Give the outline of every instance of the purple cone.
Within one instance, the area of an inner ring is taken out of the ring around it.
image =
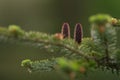
[[[78,24],[76,24],[74,32],[74,38],[77,43],[80,44],[82,40],[83,34],[82,26],[79,22]]]
[[[64,23],[62,27],[61,33],[65,36],[62,38],[70,38],[70,28],[68,23]]]

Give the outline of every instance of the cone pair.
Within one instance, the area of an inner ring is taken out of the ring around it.
[[[82,29],[82,25],[79,23],[77,23],[74,29],[74,39],[79,45],[82,41],[83,33]],[[68,23],[64,23],[62,27],[61,33],[63,36],[63,38],[70,38],[70,27]]]

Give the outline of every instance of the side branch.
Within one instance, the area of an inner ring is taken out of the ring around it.
[[[62,39],[64,40],[55,39],[57,38],[53,36],[55,35],[49,35],[44,33],[29,31],[31,32],[26,32],[19,28],[14,26],[13,28],[13,26],[11,27],[9,28],[11,29],[7,28],[9,29],[1,27],[0,28],[0,36],[4,36],[4,37],[8,38],[8,41],[10,37],[11,38],[15,40],[27,41],[28,42],[42,43],[46,45],[58,46],[59,47],[69,50],[70,52],[81,56],[88,60],[90,59],[94,59],[95,58],[85,55],[85,54],[74,47],[75,44],[74,41],[74,40],[69,41],[69,39],[64,39],[66,40]],[[74,45],[72,44],[70,43],[73,42],[74,43]]]

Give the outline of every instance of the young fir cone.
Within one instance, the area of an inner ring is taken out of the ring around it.
[[[54,36],[55,38],[59,40],[63,40],[64,37],[63,34],[59,33],[56,33]]]
[[[105,26],[104,25],[100,25],[98,28],[100,33],[104,33],[105,31]]]
[[[65,35],[64,36],[63,38],[70,38],[70,27],[68,23],[64,23],[62,27],[61,34]]]
[[[79,70],[81,72],[79,73],[85,74],[86,72],[86,71],[85,67],[83,67],[81,66]]]
[[[79,22],[78,24],[76,24],[74,31],[74,38],[77,43],[80,44],[82,40],[83,35],[82,26]]]

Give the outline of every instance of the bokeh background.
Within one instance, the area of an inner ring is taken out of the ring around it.
[[[97,13],[106,13],[111,15],[114,17],[120,18],[120,0],[0,0],[0,26],[2,26],[6,27],[9,25],[13,24],[21,26],[24,29],[28,31],[31,30],[45,32],[51,34],[58,32],[60,32],[61,27],[64,22],[68,22],[70,25],[71,29],[71,33],[73,33],[75,24],[79,22],[83,25],[84,33],[84,37],[90,36],[90,28],[89,24],[88,19],[89,16]],[[51,56],[58,55],[56,54],[48,54],[45,50],[41,50],[38,48],[31,45],[26,45],[19,43],[13,44],[15,43],[5,42],[0,42],[0,80],[67,80],[67,78],[63,78],[61,75],[56,72],[47,72],[29,74],[26,70],[20,66],[21,61],[24,59],[28,58],[34,60],[38,60],[48,58]],[[82,79],[80,80],[120,80],[120,76],[118,76],[107,71],[101,72],[103,71],[98,71],[91,73],[86,77],[81,77]],[[118,38],[120,42],[119,36],[118,34]],[[118,28],[118,32],[120,31]],[[118,45],[120,44],[118,41]]]

